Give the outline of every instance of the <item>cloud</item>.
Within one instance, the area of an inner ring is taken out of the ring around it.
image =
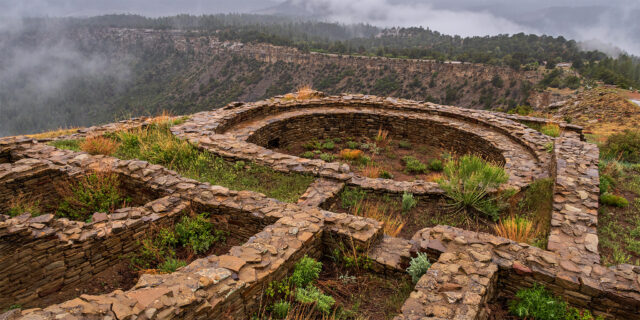
[[[352,1],[336,0],[291,0],[294,4],[303,7],[308,11],[323,15],[329,20],[350,23],[364,22],[379,26],[388,27],[399,26],[403,27],[416,26],[426,27],[447,34],[452,34],[464,36],[478,36],[525,32],[535,32],[531,28],[525,27],[507,19],[496,16],[487,11],[455,10],[436,8],[426,3],[412,3],[392,2],[388,0],[356,0]]]

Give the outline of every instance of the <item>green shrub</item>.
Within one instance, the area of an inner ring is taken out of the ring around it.
[[[511,114],[516,114],[524,116],[526,116],[533,112],[533,108],[531,106],[527,105],[519,105],[511,109],[506,113]]]
[[[432,171],[442,171],[443,169],[443,164],[441,160],[437,159],[433,159],[429,162],[428,167],[428,169]]]
[[[391,173],[385,170],[381,170],[380,173],[379,177],[385,179],[393,179],[394,177],[395,176]]]
[[[291,305],[289,302],[282,300],[279,301],[273,304],[272,309],[272,316],[278,319],[283,319],[288,315]]]
[[[297,287],[305,287],[314,281],[319,277],[320,272],[322,268],[322,263],[317,261],[316,260],[305,255],[302,259],[296,263],[294,271],[291,277],[292,283]]]
[[[588,310],[583,310],[581,311],[576,308],[570,307],[567,312],[565,316],[565,320],[604,320],[604,318],[600,316],[598,316],[594,318],[590,311]]]
[[[224,241],[225,237],[223,232],[218,230],[214,233],[213,226],[206,218],[209,214],[204,213],[192,218],[187,216],[183,217],[180,223],[176,224],[175,229],[176,235],[177,233],[179,243],[185,247],[191,248],[196,253],[206,252],[214,242]]]
[[[357,142],[353,141],[347,141],[346,144],[347,148],[352,149],[358,149],[359,144]]]
[[[335,301],[331,296],[323,294],[318,288],[312,285],[310,285],[305,288],[300,287],[296,289],[295,295],[296,301],[304,304],[308,304],[315,303],[316,309],[326,314],[330,312],[333,305],[334,305]]]
[[[600,190],[600,194],[604,194],[609,192],[611,188],[615,181],[614,178],[607,174],[603,173],[601,173],[599,177],[600,183],[599,182]]]
[[[546,152],[551,153],[553,153],[554,148],[554,144],[553,142],[549,142],[545,144],[544,147],[546,151]]]
[[[603,204],[611,206],[620,207],[627,207],[629,203],[628,202],[626,198],[608,193],[605,193],[600,196],[600,202]]]
[[[407,213],[417,205],[417,201],[414,197],[412,193],[410,193],[404,192],[402,198],[402,213]]]
[[[540,132],[548,136],[553,137],[559,137],[560,135],[560,127],[556,124],[548,123],[550,124],[545,124],[545,125],[541,127]]]
[[[499,216],[499,212],[505,204],[504,198],[508,196],[506,192],[496,195],[490,195],[489,192],[496,190],[504,183],[508,181],[509,176],[502,167],[491,164],[476,156],[470,155],[466,155],[456,160],[452,160],[447,163],[444,168],[444,179],[439,180],[439,185],[452,200],[451,205],[458,210],[472,208],[482,213],[496,221]]]
[[[159,265],[158,268],[161,272],[166,273],[170,273],[175,272],[178,268],[186,266],[187,264],[185,261],[172,258],[169,258]]]
[[[335,147],[335,145],[333,141],[327,141],[322,145],[322,149],[333,150]]]
[[[427,170],[427,166],[419,160],[416,158],[412,156],[406,156],[402,159],[405,165],[405,171],[412,173],[425,173]]]
[[[34,217],[42,215],[42,212],[40,208],[39,201],[29,201],[22,198],[18,198],[14,203],[11,203],[9,208],[6,214],[11,217],[15,217],[21,215],[25,213],[30,213],[32,217]]]
[[[412,144],[410,142],[406,141],[402,140],[404,141],[398,141],[398,146],[403,149],[410,149],[412,148]]]
[[[624,132],[615,134],[609,136],[604,144],[600,149],[601,155],[606,159],[615,159],[626,162],[635,163],[640,163],[640,130],[625,130]]]
[[[357,163],[360,165],[365,166],[372,163],[372,161],[370,157],[369,156],[365,156],[363,155],[356,159]]]
[[[131,200],[124,197],[119,189],[120,181],[116,174],[93,173],[81,178],[77,183],[70,185],[61,185],[59,190],[63,195],[63,199],[60,203],[56,213],[57,217],[65,217],[73,220],[84,221],[88,220],[94,212],[109,212]]]
[[[302,159],[303,158],[313,159],[315,157],[315,153],[312,151],[307,151],[301,154]]]
[[[179,242],[179,240],[176,234],[173,230],[167,228],[163,228],[158,231],[158,232],[155,238],[155,240],[158,244],[159,246],[164,247],[175,247]]]
[[[336,156],[332,154],[327,153],[323,153],[320,155],[320,159],[326,162],[331,162],[335,160],[336,158]]]
[[[532,288],[519,290],[516,294],[516,300],[512,300],[509,305],[509,311],[513,314],[521,318],[529,318],[539,320],[559,320],[564,319],[567,311],[567,307],[566,303],[558,300],[549,293],[543,286],[536,284]]]
[[[52,141],[48,143],[47,144],[55,147],[59,149],[65,149],[74,151],[78,152],[81,151],[80,146],[80,142],[81,144],[82,140],[55,140],[57,141]]]
[[[431,264],[426,253],[418,253],[416,257],[412,258],[410,262],[410,266],[407,269],[407,271],[411,276],[414,283],[417,283],[422,276],[426,273],[431,266]]]
[[[344,209],[348,209],[354,206],[365,198],[366,194],[366,191],[358,188],[352,187],[346,187],[340,196],[341,200],[341,205]]]

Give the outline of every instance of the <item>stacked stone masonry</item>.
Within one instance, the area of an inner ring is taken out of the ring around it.
[[[374,272],[390,275],[405,271],[412,256],[425,251],[435,264],[418,282],[396,319],[487,319],[487,304],[499,295],[511,296],[519,289],[541,283],[573,305],[612,319],[640,319],[640,267],[625,265],[606,267],[600,264],[597,248],[598,148],[581,140],[580,127],[559,123],[565,132],[558,138],[550,138],[520,123],[542,123],[546,120],[397,99],[361,95],[325,96],[319,93],[310,99],[301,100],[283,97],[247,104],[235,102],[219,110],[194,114],[185,123],[172,127],[173,134],[226,159],[255,161],[283,172],[303,172],[318,177],[296,204],[283,203],[254,192],[229,189],[192,180],[157,165],[57,149],[43,144],[50,139],[35,140],[23,137],[0,138],[0,202],[5,203],[22,191],[36,196],[45,194],[54,180],[69,179],[94,171],[116,172],[130,186],[147,194],[138,206],[120,209],[112,214],[95,213],[90,223],[71,221],[48,214],[33,218],[26,214],[16,217],[0,216],[0,310],[17,303],[26,304],[63,287],[87,280],[123,255],[137,249],[137,241],[150,227],[172,222],[188,210],[207,210],[229,222],[226,229],[244,244],[232,247],[226,254],[199,259],[171,274],[143,275],[132,289],[99,295],[86,295],[44,308],[13,310],[1,315],[0,319],[248,319],[259,309],[259,298],[268,282],[284,278],[304,254],[319,258],[337,246],[353,243],[370,250]],[[549,251],[494,236],[445,226],[421,229],[410,240],[383,236],[380,221],[319,209],[348,185],[386,193],[412,192],[421,195],[443,196],[437,184],[423,181],[407,182],[365,178],[351,171],[348,165],[305,159],[275,152],[267,148],[275,138],[282,145],[311,133],[318,138],[354,134],[371,134],[383,126],[392,136],[446,144],[459,151],[479,153],[506,165],[512,187],[523,188],[537,178],[552,176],[555,180]],[[142,118],[86,129],[58,139],[78,138],[148,125],[152,120]],[[548,143],[554,143],[553,153],[547,152]]]

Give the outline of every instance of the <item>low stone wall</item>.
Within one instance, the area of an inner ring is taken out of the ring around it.
[[[600,264],[600,259],[598,248],[597,223],[599,192],[599,174],[598,167],[599,151],[596,145],[591,144],[571,138],[560,137],[555,140],[556,180],[554,191],[554,203],[551,220],[551,227],[547,249],[557,253],[579,265],[585,265]]]
[[[455,253],[455,258],[448,263],[447,270],[456,270],[455,274],[469,274],[459,261],[460,253],[469,253],[476,259],[488,261],[496,265],[499,271],[494,290],[513,295],[518,289],[532,286],[534,282],[542,284],[555,294],[574,306],[591,310],[596,315],[601,315],[608,319],[640,319],[640,266],[622,265],[607,268],[596,263],[579,266],[573,262],[573,257],[566,257],[562,254],[548,251],[488,234],[472,232],[445,226],[439,226],[420,230],[412,239],[415,251],[426,251],[431,247],[443,245],[446,253]],[[450,301],[444,305],[449,311],[442,312],[457,314],[464,304]],[[471,250],[483,247],[490,255],[475,255]],[[427,288],[441,297],[447,293],[435,286]],[[413,309],[428,308],[428,300],[419,300],[420,304],[415,305]],[[437,263],[445,263],[442,254]],[[476,319],[484,319],[481,313]],[[490,295],[485,300],[491,300]],[[403,316],[408,315],[403,311]]]

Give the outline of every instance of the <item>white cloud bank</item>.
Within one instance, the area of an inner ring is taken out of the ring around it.
[[[427,3],[399,3],[386,0],[293,0],[292,3],[303,7],[310,12],[325,16],[330,20],[348,23],[356,23],[363,22],[385,27],[402,26],[400,27],[420,26],[444,33],[465,36],[478,36],[535,31],[504,18],[498,17],[486,11],[455,10],[437,9]]]

